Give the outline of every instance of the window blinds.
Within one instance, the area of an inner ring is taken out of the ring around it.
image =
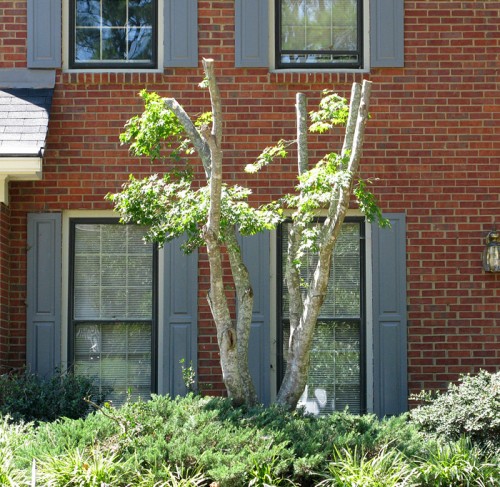
[[[73,296],[74,358],[75,373],[93,378],[99,393],[116,405],[122,404],[128,396],[132,399],[149,397],[151,389],[153,286],[153,270],[152,245],[143,243],[143,229],[134,225],[77,223],[75,227],[74,248]]]
[[[359,223],[344,223],[336,244],[332,261],[327,294],[320,313],[320,319],[347,318],[360,318],[360,281],[361,277],[360,270],[360,232]],[[304,283],[310,282],[315,270],[318,260],[317,256],[313,251],[305,253],[300,270],[301,278]],[[288,241],[289,224],[284,224],[282,239],[282,266],[285,270]],[[288,309],[289,299],[285,281],[283,283],[283,317],[288,319]],[[307,290],[307,285],[302,288],[304,297]]]
[[[77,224],[75,231],[74,281],[74,318],[78,320],[97,319],[133,319],[150,320],[152,316],[152,245],[143,243],[143,232],[139,227],[128,225]]]
[[[347,406],[352,413],[360,413],[362,409],[361,378],[361,273],[360,222],[355,223],[344,223],[334,251],[327,295],[323,304],[315,331],[311,351],[309,376],[305,391],[299,402],[299,406],[303,406],[308,411],[315,414],[325,414],[335,411],[344,410]],[[283,318],[283,349],[286,364],[290,327],[288,311],[289,299],[285,281],[283,284],[282,314]],[[313,274],[318,260],[316,253],[310,252],[304,256],[300,270],[304,283],[308,282]],[[283,228],[282,247],[283,270],[286,264],[289,224],[285,224]],[[307,293],[307,287],[303,286],[303,293]]]

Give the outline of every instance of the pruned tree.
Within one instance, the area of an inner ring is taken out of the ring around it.
[[[251,190],[238,186],[229,186],[223,181],[224,158],[222,147],[223,136],[222,104],[214,70],[213,60],[202,60],[206,78],[203,83],[210,93],[211,111],[193,122],[180,104],[173,98],[161,98],[155,94],[142,92],[145,108],[144,114],[130,119],[120,139],[129,145],[132,153],[139,156],[146,155],[156,160],[166,151],[176,160],[182,151],[196,152],[202,161],[206,181],[196,190],[193,185],[193,172],[186,168],[173,170],[160,178],[156,174],[140,181],[131,176],[120,193],[108,195],[124,222],[132,222],[148,226],[146,239],[162,244],[184,234],[188,236],[183,248],[187,252],[206,244],[210,273],[210,288],[207,297],[216,327],[223,378],[229,395],[236,404],[255,404],[257,397],[248,366],[248,347],[253,305],[253,293],[248,271],[243,262],[236,234],[249,235],[275,228],[284,218],[284,209],[293,208],[286,269],[286,282],[290,298],[290,319],[291,329],[286,373],[277,398],[278,403],[295,408],[307,382],[311,343],[318,315],[326,293],[333,250],[353,193],[369,220],[376,219],[383,225],[387,223],[383,218],[374,198],[358,175],[370,94],[370,83],[354,84],[349,108],[346,100],[332,93],[325,93],[318,111],[311,113],[312,131],[324,132],[336,125],[347,125],[341,154],[329,153],[311,168],[308,160],[306,100],[304,94],[297,94],[297,139],[288,142],[281,140],[274,146],[266,148],[256,162],[247,165],[246,170],[251,173],[261,170],[277,157],[285,157],[290,144],[296,144],[298,149],[298,184],[296,194],[286,195],[274,203],[255,208],[247,204]],[[301,287],[300,268],[301,257],[307,248],[318,252],[318,261],[313,278],[306,291]],[[232,316],[226,293],[223,271],[223,252],[227,252],[237,303],[236,316]],[[319,209],[328,211],[323,224],[310,226]]]

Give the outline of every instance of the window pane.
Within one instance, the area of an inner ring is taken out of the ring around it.
[[[361,302],[360,286],[361,278],[360,251],[360,225],[356,223],[344,223],[336,244],[332,261],[327,293],[320,314],[320,319],[329,319],[345,317],[359,318]],[[284,224],[282,235],[283,296],[282,303],[282,313],[284,318],[288,319],[288,307],[289,301],[284,274],[286,263],[286,254],[288,242],[288,232],[291,224]],[[318,261],[315,253],[311,252],[305,255],[301,267],[301,276],[305,284],[310,281],[314,273]],[[307,291],[307,287],[303,286],[303,296]]]
[[[108,26],[125,26],[127,19],[127,0],[102,0],[102,7],[103,25]]]
[[[129,5],[128,24],[135,27],[142,26],[152,26],[153,13],[153,2],[150,0],[130,0]]]
[[[326,414],[336,411],[341,411],[348,407],[351,412],[356,414],[362,412],[361,399],[360,372],[361,355],[360,348],[360,323],[343,321],[333,322],[322,321],[317,323],[311,350],[309,375],[306,388],[298,403],[309,412],[315,414]],[[283,334],[284,357],[287,356],[289,333],[289,324],[285,322]]]
[[[102,28],[102,60],[127,60],[127,41],[126,28]]]
[[[155,14],[156,1],[152,0],[73,0],[75,11],[75,54],[75,62],[104,62],[108,61],[112,63],[125,62],[153,62],[153,44],[154,34],[153,30]]]
[[[152,47],[152,30],[149,28],[144,28],[140,29],[136,28],[130,28],[129,31],[128,45],[129,53],[129,59],[140,60],[145,60],[149,59]]]
[[[149,320],[152,316],[153,261],[152,256],[153,246],[143,242],[143,229],[137,226],[113,224],[77,224],[75,228],[75,239],[73,297],[74,318],[79,320],[96,319],[138,319]]]
[[[87,323],[78,323],[75,328],[75,374],[85,376],[93,379],[99,393],[104,395],[107,400],[112,400],[114,405],[120,405],[125,402],[129,393],[132,400],[140,398],[148,399],[151,391],[151,366],[152,334],[151,323]]]
[[[311,350],[309,375],[306,389],[298,404],[315,414],[326,414],[336,410],[344,410],[347,405],[352,413],[362,412],[361,373],[361,281],[362,277],[361,262],[361,222],[344,222],[334,250],[328,288],[315,331]],[[282,294],[283,360],[285,368],[290,334],[290,327],[288,310],[289,298],[284,277],[288,239],[290,224],[284,224],[282,230],[281,250],[282,260],[283,290]],[[318,261],[317,254],[311,251],[304,256],[300,270],[304,285],[302,290],[304,297],[307,291],[307,284],[313,275]]]
[[[358,28],[358,0],[281,0],[280,48],[280,59],[282,63],[350,63],[359,61]]]
[[[100,31],[95,29],[78,29],[76,33],[75,56],[75,61],[83,61],[100,60]]]
[[[100,10],[100,0],[88,0],[86,1],[78,1],[76,5],[76,26],[96,26],[100,25],[100,19],[101,15]]]

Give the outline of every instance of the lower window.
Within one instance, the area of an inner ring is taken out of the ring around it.
[[[118,405],[129,399],[148,398],[154,387],[153,347],[155,340],[154,285],[155,253],[153,245],[143,242],[143,231],[139,226],[119,224],[115,221],[79,220],[71,220],[70,303],[70,351],[72,355],[75,374],[92,378],[100,395]]]
[[[306,388],[299,402],[308,412],[316,414],[325,414],[335,411],[343,411],[347,406],[352,414],[365,412],[364,333],[365,327],[364,310],[364,222],[360,220],[350,220],[346,219],[334,251],[327,295],[323,304],[316,327],[311,351],[309,376]],[[290,328],[288,313],[288,294],[284,277],[288,239],[289,224],[283,224],[279,241],[281,284],[282,288],[278,295],[281,318],[281,331],[278,342],[282,378],[285,370]],[[304,281],[308,282],[314,271],[318,259],[313,252],[304,256],[301,267],[301,275]]]

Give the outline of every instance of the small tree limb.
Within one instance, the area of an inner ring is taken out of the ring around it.
[[[308,154],[308,141],[307,134],[308,136],[307,117],[307,108],[306,104],[307,100],[305,94],[301,93],[296,93],[296,106],[297,139],[298,159],[298,174],[301,175],[309,169]]]
[[[210,151],[207,142],[202,137],[191,120],[189,116],[175,98],[166,98],[164,101],[166,107],[174,113],[182,125],[189,139],[202,160],[203,165],[207,179],[210,179],[211,169]]]
[[[276,401],[291,408],[295,408],[304,390],[308,376],[310,351],[315,328],[321,307],[327,290],[333,250],[347,212],[354,179],[358,169],[364,138],[364,131],[368,116],[368,108],[371,91],[371,83],[365,80],[358,100],[358,88],[353,88],[353,99],[351,99],[351,108],[355,113],[354,124],[350,113],[343,149],[344,156],[350,150],[350,155],[347,170],[349,176],[345,182],[337,184],[335,190],[339,197],[332,200],[319,240],[318,262],[306,297],[304,301],[302,315],[295,329],[291,329],[287,365],[284,379]]]
[[[214,59],[203,59],[202,63],[203,65],[208,82],[212,106],[213,121],[212,128],[212,134],[215,138],[215,142],[220,149],[222,141],[222,112],[220,92],[216,79],[214,71]]]

